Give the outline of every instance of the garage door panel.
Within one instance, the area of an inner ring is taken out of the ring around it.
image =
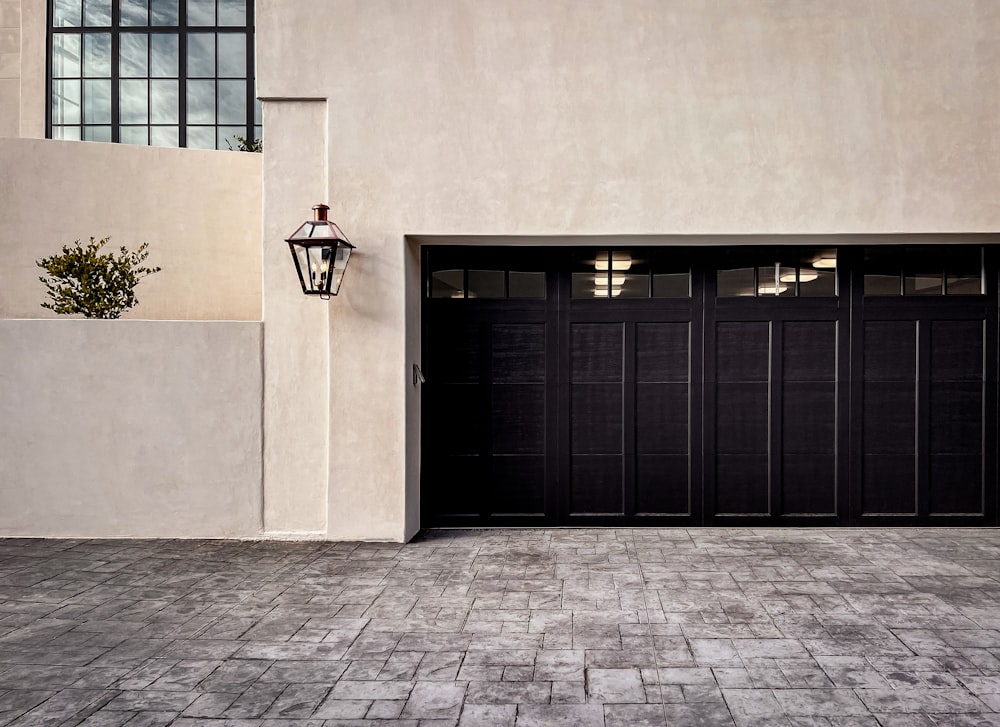
[[[832,382],[787,382],[783,384],[782,397],[782,445],[785,452],[796,453],[820,453],[832,455],[836,449],[836,407],[837,385]]]
[[[783,347],[782,356],[783,378],[785,382],[806,382],[835,381],[836,375],[837,321],[822,321],[794,322],[790,321],[783,324]]]
[[[915,451],[916,413],[916,390],[913,382],[876,381],[863,383],[863,454],[911,454]]]
[[[435,406],[425,413],[425,425],[434,433],[432,449],[444,454],[457,455],[471,455],[480,453],[483,438],[481,388],[479,384],[437,384],[429,387],[428,398],[435,402]]]
[[[650,384],[638,383],[636,387],[636,446],[638,454],[680,454],[687,455],[689,451],[689,388],[686,383],[676,384]]]
[[[637,481],[635,506],[637,514],[653,515],[657,514],[678,515],[690,513],[690,489],[689,458],[685,455],[639,454],[636,461]]]
[[[930,394],[930,453],[935,454],[980,454],[982,450],[983,406],[983,385],[979,382],[932,382]]]
[[[984,324],[980,321],[947,321],[937,320],[930,323],[931,356],[930,363],[932,381],[982,381],[984,377]]]
[[[577,455],[572,458],[570,490],[570,514],[575,515],[624,514],[623,463],[621,455]]]
[[[916,459],[914,455],[865,454],[863,458],[862,489],[862,515],[883,514],[916,515]]]
[[[534,456],[495,456],[492,460],[490,511],[494,514],[514,514],[543,515],[545,508],[545,458],[541,455]]]
[[[718,382],[767,382],[770,374],[770,322],[755,322],[718,322],[716,329],[716,377]]]
[[[622,411],[623,392],[621,384],[574,384],[571,388],[571,451],[572,455],[585,454],[620,454],[622,450],[622,434],[623,430]]]
[[[421,496],[428,498],[432,511],[447,516],[474,516],[480,514],[483,485],[487,480],[483,459],[476,456],[440,456],[427,458],[424,464],[424,474],[435,486]]]
[[[492,409],[492,450],[494,454],[503,455],[526,454],[545,454],[545,388],[543,384],[504,384],[493,386]]]
[[[721,453],[733,454],[740,453],[766,453],[768,448],[769,406],[769,388],[767,383],[719,383],[716,388],[716,450]]]
[[[982,469],[982,457],[978,455],[954,455],[932,454],[930,458],[929,509],[931,515],[952,514],[979,514],[983,513],[984,495]]]
[[[768,454],[723,454],[716,454],[715,515],[769,515]]]
[[[787,453],[787,447],[782,459],[782,480],[781,515],[836,515],[836,466],[835,455],[831,453]]]
[[[689,378],[689,363],[690,323],[637,323],[636,328],[636,379],[641,382],[687,382]]]
[[[866,321],[863,325],[863,372],[865,381],[914,381],[916,374],[917,323],[912,321]]]
[[[545,383],[545,326],[541,323],[536,324],[497,324],[492,326],[492,379],[494,383]]]
[[[428,335],[428,357],[426,371],[436,382],[447,383],[472,383],[480,381],[483,325],[475,323],[441,321],[430,327]]]
[[[623,377],[624,323],[574,323],[570,327],[571,379],[574,383],[593,382],[621,382]]]

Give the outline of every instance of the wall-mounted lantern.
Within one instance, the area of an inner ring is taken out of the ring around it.
[[[349,242],[344,234],[336,224],[328,220],[328,205],[318,204],[312,207],[315,213],[314,219],[306,221],[286,240],[294,261],[303,292],[308,295],[318,295],[324,299],[337,295],[354,245]]]

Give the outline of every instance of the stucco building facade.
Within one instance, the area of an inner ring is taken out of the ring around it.
[[[12,535],[170,535],[408,539],[424,524],[679,522],[982,522],[996,522],[997,232],[1000,228],[998,112],[1000,5],[972,0],[803,2],[419,1],[258,1],[254,12],[257,97],[263,102],[263,155],[47,140],[49,12],[42,0],[0,0],[0,215],[4,229],[0,334],[1,532]],[[187,321],[42,321],[31,261],[69,239],[107,233],[148,236],[165,269],[131,317]],[[327,303],[302,296],[283,240],[321,200],[357,246],[339,296]],[[541,356],[538,371],[507,383],[521,386],[516,410],[497,408],[503,325],[543,341],[509,354]],[[796,391],[789,373],[802,350],[831,366],[800,381],[831,393],[801,420],[787,409]],[[682,373],[642,375],[642,358],[668,350],[650,341],[674,331],[682,340]],[[53,511],[74,481],[94,488],[98,502],[128,500],[132,508],[111,519],[107,506]],[[619,253],[646,267],[646,294],[617,296],[614,263]],[[122,366],[133,372],[128,407],[118,407],[113,392],[80,383]],[[488,497],[448,510],[462,491],[506,490],[528,481],[529,494],[504,510]],[[535,308],[511,295],[512,273],[545,273],[546,286]],[[441,353],[492,359],[471,378],[447,379]],[[815,263],[830,250],[840,262],[830,291],[811,297]],[[22,392],[60,387],[84,390],[71,412]],[[474,300],[470,273],[501,271],[501,293]],[[604,256],[608,295],[574,291],[572,275],[600,275]],[[458,299],[433,299],[436,273],[458,270]],[[441,422],[451,386],[477,403],[455,406],[456,430]],[[686,275],[686,293],[658,296],[656,275]],[[724,294],[725,271],[751,271],[748,290]],[[532,440],[504,450],[498,432],[511,421]],[[831,473],[826,495],[795,500],[818,473]],[[445,333],[470,326],[490,331],[463,348]],[[794,449],[791,434],[815,425],[823,442]],[[642,406],[670,386],[681,393],[644,418]],[[480,433],[461,453],[445,446],[465,428]],[[878,489],[900,462],[913,464],[909,479]],[[58,221],[45,211],[68,200],[81,208]],[[899,280],[898,296],[876,291],[876,277]],[[980,261],[953,271],[951,248]],[[142,357],[153,341],[176,341],[162,355]],[[501,477],[500,456],[524,465]],[[30,505],[23,492],[38,488],[51,494]],[[792,348],[793,329],[818,344]],[[672,428],[677,448],[651,435]],[[83,411],[67,431],[50,425]],[[957,373],[937,360],[973,362]],[[965,485],[935,474],[962,470]],[[60,467],[31,467],[43,453]],[[730,432],[726,421],[750,422],[746,431]],[[964,410],[947,408],[961,396],[973,397]],[[605,439],[572,427],[585,421]],[[941,497],[965,486],[961,502]],[[878,418],[895,407],[907,416]],[[867,435],[900,430],[896,439]]]

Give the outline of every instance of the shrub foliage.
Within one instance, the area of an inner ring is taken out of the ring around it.
[[[42,303],[42,307],[65,315],[80,314],[87,318],[116,319],[139,302],[133,290],[142,278],[160,271],[161,267],[148,267],[143,264],[148,256],[148,243],[143,243],[135,252],[121,246],[118,256],[113,251],[102,255],[101,250],[109,242],[110,236],[97,240],[92,236],[86,245],[77,240],[72,246],[62,246],[62,253],[38,260],[37,266],[44,269],[48,275],[39,278],[46,288],[49,301]]]

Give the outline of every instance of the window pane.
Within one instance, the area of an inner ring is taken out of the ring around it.
[[[120,24],[124,26],[144,26],[148,23],[147,0],[121,0],[120,11],[121,9]]]
[[[571,282],[572,282],[571,293],[571,298],[606,298],[610,297],[610,291],[607,284],[609,275],[608,271],[598,272],[592,270],[588,272],[573,272]],[[599,281],[602,285],[598,286]]]
[[[218,76],[225,78],[246,78],[246,35],[242,33],[219,33],[218,38]]]
[[[111,126],[85,126],[83,132],[83,141],[109,142],[113,141],[112,140]]]
[[[783,276],[788,278],[790,273],[794,276],[794,269],[777,265],[758,268],[758,296],[769,296],[794,295],[794,283],[783,282],[779,279]]]
[[[79,77],[81,73],[80,55],[81,51],[81,36],[77,33],[57,33],[53,35],[52,60],[52,70],[54,78]]]
[[[652,295],[656,298],[683,298],[690,297],[690,273],[663,273],[652,275]]]
[[[179,120],[179,105],[178,82],[174,80],[150,80],[150,122],[156,124],[176,124]]]
[[[107,33],[89,33],[84,36],[84,75],[88,77],[97,77],[106,78],[111,76],[111,36]]]
[[[246,124],[246,85],[245,81],[218,81],[218,123],[237,124]],[[245,127],[240,135],[246,135]]]
[[[121,80],[120,85],[119,108],[120,122],[124,124],[148,124],[148,82],[144,80]]]
[[[165,34],[157,33],[151,35],[151,77],[178,77],[178,61],[179,57],[178,38],[177,34]]]
[[[509,271],[508,294],[510,298],[545,298],[545,273],[537,272],[519,272]]]
[[[244,136],[246,132],[245,126],[222,126],[217,128],[217,139],[215,148],[223,150],[234,149],[238,149],[238,142],[234,139],[234,135]]]
[[[207,33],[188,33],[187,66],[187,74],[188,78],[203,77],[211,78],[215,76],[216,71],[215,62],[215,34]]]
[[[187,21],[188,25],[197,26],[215,26],[215,0],[187,0]]]
[[[175,26],[179,24],[178,4],[178,0],[152,0],[150,11],[151,16],[150,21],[152,26]]]
[[[213,126],[205,126],[201,127],[187,126],[187,148],[210,149],[217,149],[216,128]]]
[[[741,268],[728,270],[719,270],[717,276],[717,297],[754,296],[754,268]]]
[[[889,295],[896,296],[902,294],[901,285],[902,260],[901,252],[898,248],[864,248],[864,295]]]
[[[179,131],[177,127],[150,127],[150,142],[152,146],[174,147],[179,146]]]
[[[262,103],[259,99],[255,99],[254,123],[260,125],[262,122]],[[261,138],[259,134],[257,138]]]
[[[823,297],[836,295],[836,271],[831,269],[823,270],[803,268],[800,272],[799,289],[799,295],[805,297]]]
[[[947,278],[947,295],[979,295],[983,294],[982,275],[966,276],[949,274]]]
[[[55,0],[54,5],[53,27],[79,27],[81,24],[82,10],[82,0]]]
[[[436,298],[460,298],[464,297],[464,270],[443,270],[432,272],[431,277],[431,297]]]
[[[983,293],[982,279],[983,263],[983,250],[980,246],[971,248],[957,248],[950,250],[946,260],[947,294],[952,295],[979,295]]]
[[[241,26],[246,25],[246,4],[245,0],[218,0],[218,25],[223,26]]]
[[[88,124],[105,124],[111,122],[111,80],[101,79],[103,80],[85,80],[83,89],[84,103],[84,110],[83,123]]]
[[[942,273],[927,272],[925,273],[917,273],[907,274],[904,279],[904,291],[906,295],[943,295],[943,278]]]
[[[86,0],[85,7],[85,25],[92,27],[110,27],[111,23],[111,0]]]
[[[254,140],[263,140],[262,128],[261,126],[254,126]]]
[[[81,82],[77,80],[53,80],[52,85],[52,124],[75,124],[81,122]]]
[[[215,124],[215,81],[209,80],[207,81],[188,81],[187,86],[187,122],[197,124]],[[215,135],[213,130],[211,141],[209,148],[215,148]]]
[[[148,73],[148,36],[143,33],[120,33],[120,76],[125,77],[146,77]]]
[[[486,270],[469,270],[468,277],[468,298],[505,298],[504,283],[504,271]]]
[[[149,141],[149,131],[147,126],[120,126],[120,139],[121,143],[137,145],[148,145]]]
[[[54,126],[52,136],[53,139],[64,140],[81,140],[81,131],[79,126]]]
[[[900,295],[900,275],[865,274],[864,279],[864,295]]]

